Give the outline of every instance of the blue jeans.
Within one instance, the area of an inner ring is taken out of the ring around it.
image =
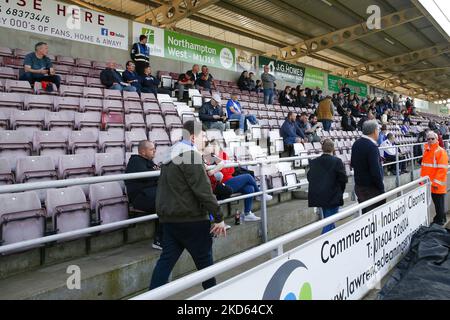
[[[240,113],[242,114],[232,114],[229,119],[238,119],[239,121],[240,126],[240,130],[245,131],[247,130],[247,127],[246,120],[250,121],[250,123],[254,125],[258,123],[258,122],[254,115],[247,115]]]
[[[149,289],[151,290],[161,286],[167,283],[171,272],[180,256],[185,249],[189,252],[198,270],[200,270],[213,265],[212,242],[212,237],[210,233],[211,223],[207,220],[203,221],[179,223],[166,223],[162,224],[163,230],[162,253],[154,268]],[[202,283],[204,289],[210,288],[216,285],[216,278],[211,278]]]
[[[324,219],[329,217],[337,213],[339,209],[339,207],[329,208],[322,207],[323,217]],[[333,222],[332,224],[325,226],[322,231],[322,234],[324,234],[334,229],[335,229],[335,225]]]
[[[249,174],[242,174],[244,175],[239,175],[230,179],[224,183],[233,189],[233,193],[251,194],[252,193],[259,192],[260,190],[256,183],[255,179]],[[252,210],[253,198],[248,198],[244,200],[244,213],[248,213]]]
[[[273,103],[274,93],[274,89],[263,89],[264,95],[264,104],[268,105],[272,105]]]
[[[113,85],[108,89],[112,90],[127,91],[131,92],[135,92],[137,91],[136,87],[129,85],[131,86],[123,86],[120,84],[116,84],[114,85]]]
[[[324,130],[326,131],[330,131],[332,123],[332,121],[330,120],[321,120],[321,121],[323,125]]]

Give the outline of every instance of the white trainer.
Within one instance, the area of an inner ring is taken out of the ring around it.
[[[265,194],[265,197],[266,201],[270,201],[274,198],[269,194]],[[257,197],[256,198],[257,201],[262,201],[262,196],[259,196]]]
[[[254,215],[254,213],[250,212],[249,213],[244,215],[244,221],[249,222],[260,221],[261,219],[261,218]]]

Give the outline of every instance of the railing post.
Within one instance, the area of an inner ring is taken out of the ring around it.
[[[261,198],[261,215],[262,237],[263,241],[265,244],[268,240],[268,226],[267,219],[268,221],[267,212],[267,207],[266,194],[267,188],[265,176],[265,167],[263,164],[259,164],[260,168],[260,172],[261,190],[262,193]]]
[[[400,182],[399,161],[399,146],[396,146],[396,187],[398,187],[400,186]]]
[[[411,146],[411,181],[414,181],[414,169],[415,171],[414,164],[414,160],[415,162],[414,157],[415,159],[414,154],[414,146]]]

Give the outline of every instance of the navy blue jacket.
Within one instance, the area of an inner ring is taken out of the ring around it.
[[[297,138],[299,137],[303,139],[305,138],[305,136],[303,132],[298,125],[296,121],[292,122],[291,122],[287,119],[286,119],[280,129],[280,134],[284,141],[284,144],[289,145],[293,144],[295,143]]]
[[[351,165],[354,170],[354,174],[355,184],[361,186],[371,187],[375,188],[381,192],[384,192],[383,173],[383,169],[381,163],[379,150],[377,144],[366,138],[360,138],[352,145]]]

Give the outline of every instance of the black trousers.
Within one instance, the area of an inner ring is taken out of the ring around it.
[[[394,162],[396,161],[396,157],[391,155],[387,155],[386,154],[385,159],[387,163]],[[406,170],[406,163],[405,161],[399,163],[399,169],[401,172]],[[394,173],[396,173],[396,166],[397,165],[393,164],[389,166],[389,170]],[[399,160],[403,160],[406,158],[403,156],[399,156]]]
[[[35,74],[30,72],[26,72],[24,73],[23,73],[19,80],[24,81],[28,81],[32,87],[36,81],[40,82],[42,81],[46,81],[54,83],[59,90],[61,78],[57,75],[46,76]]]
[[[355,185],[355,192],[357,196],[358,202],[358,203],[362,203],[375,197],[383,193],[379,190],[373,187],[371,187]],[[376,203],[363,209],[362,212],[364,214],[386,203],[386,199]]]
[[[155,205],[156,192],[156,188],[148,188],[144,190],[146,191],[139,194],[133,199],[132,204],[135,209],[147,212],[149,214],[153,214],[156,212]],[[159,222],[158,218],[155,222],[155,233],[154,240],[162,243],[163,233],[163,229]]]
[[[135,61],[135,67],[136,73],[140,76],[144,76],[144,74],[145,68],[149,66],[149,62],[143,61]]]
[[[435,206],[436,214],[434,218],[433,223],[439,224],[441,225],[445,225],[446,221],[445,202],[445,194],[436,194],[432,193],[432,199]]]

